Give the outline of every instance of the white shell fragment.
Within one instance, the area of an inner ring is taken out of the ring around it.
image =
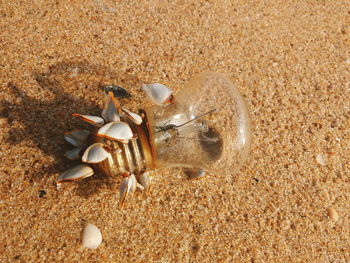
[[[77,117],[84,121],[89,123],[97,127],[100,127],[104,125],[104,121],[101,117],[89,115],[83,115],[75,113],[71,114],[75,117]]]
[[[81,158],[80,153],[80,151],[83,149],[80,147],[76,147],[78,148],[75,148],[65,153],[64,156],[71,160],[77,160]]]
[[[67,181],[73,181],[83,179],[93,175],[94,174],[93,170],[90,166],[83,164],[74,167],[66,171],[62,174],[56,179],[56,183],[59,184],[62,182]]]
[[[157,83],[153,83],[155,84],[144,84],[141,86],[143,90],[152,102],[153,102],[158,105],[162,105],[171,104],[173,101],[173,97],[172,92],[169,88],[164,85]]]
[[[150,189],[151,181],[151,177],[150,177],[148,172],[144,172],[146,173],[142,173],[138,178],[139,183],[141,184],[143,188],[142,191],[144,191],[148,192]]]
[[[101,115],[105,120],[107,122],[113,122],[120,121],[120,117],[118,113],[117,109],[114,102],[113,103],[113,98],[109,95],[108,94],[106,101],[106,103]]]
[[[86,163],[97,163],[101,162],[107,158],[108,157],[108,153],[104,148],[102,143],[96,143],[94,144],[93,144],[86,149],[82,157],[82,161]]]
[[[325,155],[321,154],[317,154],[316,156],[316,160],[320,165],[325,166],[327,163],[327,157]]]
[[[64,135],[65,140],[72,145],[78,147],[83,145],[87,139],[90,134],[90,131],[86,130],[72,130],[74,131],[66,132]]]
[[[100,230],[94,225],[92,224],[88,224],[84,229],[82,233],[82,247],[85,248],[92,249],[96,249],[102,242],[102,234]]]
[[[137,183],[136,178],[134,174],[132,174],[127,177],[124,178],[120,186],[120,205],[122,208],[128,195],[134,193],[136,189],[137,185]]]
[[[127,123],[123,122],[112,122],[105,125],[98,130],[97,135],[98,136],[105,137],[109,139],[119,141],[123,143],[128,143],[128,142],[132,137],[133,139],[133,133],[131,129]]]
[[[137,125],[140,125],[142,123],[142,119],[139,115],[128,110],[124,108],[121,108],[125,116],[129,119],[134,123]]]

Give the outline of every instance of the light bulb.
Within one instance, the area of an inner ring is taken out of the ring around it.
[[[175,97],[166,86],[159,84],[144,85],[143,89],[157,106],[150,107],[140,111],[140,116],[124,108],[119,105],[118,97],[125,97],[125,90],[118,86],[108,86],[106,103],[102,113],[102,117],[77,114],[72,114],[95,127],[92,131],[84,130],[75,130],[65,133],[65,139],[76,148],[65,154],[70,159],[82,159],[83,164],[76,166],[60,175],[56,180],[58,187],[64,182],[79,180],[93,175],[96,169],[102,170],[106,174],[114,177],[120,175],[124,178],[120,187],[120,202],[122,206],[128,195],[134,193],[137,187],[143,190],[149,190],[151,179],[147,171],[151,169],[165,167],[180,167],[195,168],[202,171],[218,174],[230,174],[245,161],[248,155],[251,141],[251,132],[249,114],[244,101],[239,92],[228,79],[218,73],[206,72],[194,77]]]
[[[231,173],[244,162],[248,155],[251,141],[251,131],[249,114],[243,98],[230,80],[218,73],[204,72],[193,78],[175,97],[175,103],[168,106],[155,106],[144,109],[148,120],[150,143],[152,150],[153,161],[155,167],[185,167],[202,169],[211,173]]]

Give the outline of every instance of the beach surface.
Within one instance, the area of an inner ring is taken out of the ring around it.
[[[350,256],[350,4],[348,0],[330,1],[326,0],[288,1],[275,0],[257,1],[232,0],[118,1],[99,0],[83,1],[1,1],[0,6],[0,146],[0,262],[272,262],[349,263]],[[113,84],[126,88],[132,95],[132,99],[124,99],[122,104],[133,111],[150,105],[140,88],[142,83],[162,83],[172,88],[176,95],[195,74],[207,70],[222,73],[230,79],[243,95],[250,110],[253,130],[253,141],[249,157],[243,166],[228,175],[212,175],[200,180],[190,181],[182,169],[160,169],[152,171],[152,191],[146,195],[138,191],[122,210],[118,204],[120,178],[110,178],[99,174],[78,182],[65,184],[57,191],[54,180],[63,172],[77,163],[64,158],[64,153],[71,148],[63,139],[63,132],[85,126],[70,115],[75,112],[99,116],[104,100],[100,85]],[[81,249],[81,230],[90,222],[102,231],[103,243],[95,250]]]

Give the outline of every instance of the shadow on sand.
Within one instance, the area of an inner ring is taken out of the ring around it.
[[[0,117],[6,117],[9,123],[16,121],[20,123],[22,128],[12,128],[6,138],[9,144],[15,145],[23,141],[28,140],[37,147],[45,154],[54,158],[55,162],[48,167],[33,168],[29,173],[34,175],[30,180],[34,181],[46,176],[51,180],[50,176],[54,173],[61,173],[66,169],[75,165],[80,162],[76,163],[65,158],[63,153],[71,147],[63,140],[63,133],[68,130],[84,128],[89,128],[89,126],[71,117],[74,112],[93,115],[100,115],[104,99],[104,95],[101,87],[104,85],[117,84],[129,90],[133,87],[138,87],[140,81],[129,74],[115,71],[99,65],[95,65],[84,62],[64,62],[51,66],[46,73],[33,72],[33,76],[39,85],[39,99],[30,96],[22,89],[14,83],[8,83],[9,96],[14,96],[14,101],[17,101],[15,106],[9,101],[2,99],[0,102]],[[78,195],[87,197],[93,194],[103,186],[113,184],[113,178],[108,178],[101,174],[97,174],[78,183],[76,190]]]

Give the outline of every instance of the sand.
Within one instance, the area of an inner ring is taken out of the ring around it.
[[[350,1],[338,1],[245,1],[241,0],[227,1],[102,1],[1,1],[0,6],[0,184],[1,191],[0,262],[350,262],[350,145]],[[70,116],[72,112],[99,114],[104,99],[99,85],[120,84],[133,95],[133,99],[123,99],[123,105],[132,110],[151,105],[144,98],[140,88],[141,83],[160,82],[178,92],[193,75],[205,70],[220,72],[232,80],[245,98],[251,112],[253,131],[253,146],[248,160],[240,169],[229,176],[215,175],[196,181],[188,180],[182,169],[161,169],[153,171],[153,187],[150,194],[137,193],[121,211],[118,206],[119,179],[96,175],[78,183],[66,184],[58,191],[54,182],[58,175],[76,163],[64,158],[63,153],[71,147],[63,141],[63,131],[85,126]],[[103,242],[97,250],[80,249],[82,228],[88,223],[96,225],[102,232]]]

